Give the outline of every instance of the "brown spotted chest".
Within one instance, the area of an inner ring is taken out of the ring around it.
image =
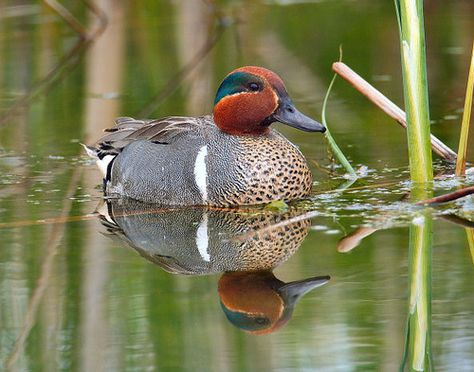
[[[259,204],[277,200],[287,200],[303,198],[309,195],[312,187],[312,176],[304,157],[297,148],[277,132],[273,131],[268,136],[240,136],[238,140],[239,144],[237,172],[236,176],[242,181],[234,190],[229,190],[225,202],[231,204]]]

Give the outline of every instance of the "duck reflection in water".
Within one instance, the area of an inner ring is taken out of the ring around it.
[[[296,221],[289,223],[281,223],[299,214],[297,211],[274,212],[262,208],[256,209],[212,209],[199,207],[185,208],[166,208],[129,199],[108,199],[97,210],[102,223],[107,228],[107,234],[125,242],[145,258],[170,273],[186,275],[201,275],[223,273],[218,283],[218,291],[222,308],[228,320],[237,327],[245,331],[256,334],[269,333],[278,330],[291,318],[295,305],[307,292],[328,282],[330,276],[321,276],[285,283],[275,277],[272,270],[283,263],[296,252],[306,236],[311,224],[309,220]]]

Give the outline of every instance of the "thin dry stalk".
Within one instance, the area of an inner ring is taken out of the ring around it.
[[[368,227],[360,227],[351,233],[340,240],[337,244],[336,250],[340,253],[346,253],[351,251],[358,246],[363,239],[375,232],[379,230],[378,228]]]
[[[450,214],[446,215],[441,215],[440,218],[447,221],[459,226],[466,228],[466,231],[474,229],[474,221],[471,221],[459,216],[455,214]]]
[[[87,30],[63,5],[59,3],[55,0],[43,0],[44,4],[56,13],[68,23],[71,28],[83,38],[86,38],[87,34]]]
[[[428,199],[420,201],[421,202],[416,203],[416,205],[424,205],[422,206],[443,203],[453,201],[458,199],[469,195],[474,194],[474,186],[470,186],[470,187],[463,188],[447,194],[442,195]]]
[[[341,62],[334,62],[331,68],[344,79],[348,82],[357,90],[388,115],[398,122],[402,127],[407,128],[406,113],[391,101],[379,91],[370,84],[348,66]],[[431,144],[433,151],[446,160],[450,162],[455,162],[457,154],[436,137],[431,134]]]
[[[474,42],[473,44],[470,66],[468,76],[468,80],[466,90],[466,94],[464,106],[460,139],[458,153],[458,158],[456,164],[456,175],[459,176],[465,175],[468,141],[470,122],[471,112],[473,99],[474,83]]]
[[[341,239],[338,243],[336,248],[339,253],[346,253],[351,251],[359,245],[361,241],[375,232],[385,228],[369,227],[360,227],[355,230],[346,236]],[[468,240],[473,239],[469,243],[471,254],[474,262],[474,222],[468,220],[453,214],[448,215],[444,215],[438,216],[442,219],[450,222],[458,226],[465,227],[468,235]],[[379,222],[384,222],[384,218],[381,218],[376,221]]]
[[[467,228],[465,229],[467,236],[468,243],[470,250],[471,255],[473,266],[474,264],[474,228]]]

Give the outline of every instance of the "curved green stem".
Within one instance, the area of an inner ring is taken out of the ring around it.
[[[351,177],[351,178],[355,179],[358,177],[356,172],[351,165],[341,150],[336,143],[330,132],[326,119],[326,108],[329,95],[331,91],[333,85],[338,74],[334,74],[327,91],[323,102],[322,113],[322,122],[326,129],[325,136],[330,146],[333,153],[338,160],[344,167]]]

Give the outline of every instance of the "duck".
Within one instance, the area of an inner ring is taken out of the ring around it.
[[[106,134],[91,146],[84,145],[87,154],[94,159],[103,176],[103,190],[107,197],[125,197],[144,202],[172,206],[187,206],[196,205],[222,207],[265,204],[277,200],[288,201],[308,197],[312,188],[312,174],[302,153],[297,147],[271,126],[275,121],[303,131],[324,133],[326,129],[322,124],[300,112],[293,103],[281,78],[274,72],[266,68],[254,66],[244,66],[231,71],[223,80],[216,93],[212,114],[198,117],[171,116],[159,119],[140,120],[129,117],[117,118],[114,126],[105,130]]]

